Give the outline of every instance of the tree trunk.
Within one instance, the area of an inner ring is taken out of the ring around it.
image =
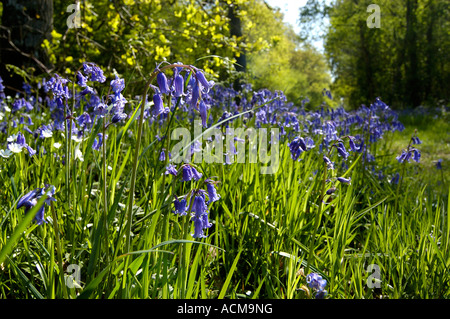
[[[228,8],[228,18],[230,19],[229,23],[230,29],[230,36],[236,36],[237,38],[242,37],[243,33],[242,32],[241,22],[240,18],[237,14],[237,9],[235,4],[230,4]],[[236,62],[239,65],[235,65],[236,71],[241,72],[246,72],[247,66],[246,57],[245,52],[241,52],[238,56],[235,56]],[[241,88],[240,86],[241,82],[239,76],[234,83],[234,89],[240,92]]]
[[[23,78],[10,74],[6,69],[5,64],[12,64],[24,70],[30,68],[34,68],[34,75],[48,73],[52,66],[46,53],[41,46],[44,39],[51,40],[51,33],[53,29],[53,0],[19,0],[15,1],[1,0],[3,4],[3,10],[0,43],[0,74],[3,79],[7,94],[21,90],[23,83]]]
[[[406,62],[405,76],[406,84],[405,92],[407,101],[409,103],[408,107],[415,107],[420,105],[421,101],[421,92],[422,92],[419,75],[419,65],[417,45],[417,18],[416,14],[417,4],[417,0],[408,0],[406,7],[406,32],[405,36]]]

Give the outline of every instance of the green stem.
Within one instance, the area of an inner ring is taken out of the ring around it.
[[[59,230],[58,219],[54,208],[53,201],[51,204],[51,208],[53,220],[53,226],[55,235],[55,239],[57,252],[59,271],[60,279],[61,281],[64,298],[69,299],[66,284],[64,277],[63,263],[61,246],[60,241]]]
[[[109,250],[108,229],[108,219],[107,221],[108,213],[107,190],[107,175],[106,140],[106,134],[105,136],[106,130],[106,117],[104,117],[103,120],[103,141],[102,145],[103,159],[103,191],[104,209],[103,211],[104,229],[105,249],[107,262],[109,262]]]
[[[311,237],[308,256],[306,269],[305,274],[308,275],[309,270],[311,263],[313,259],[314,251],[315,239],[318,227],[320,222],[322,211],[323,197],[324,199],[326,181],[327,173],[327,168],[328,168],[326,164],[324,164],[324,171],[322,181],[322,186],[321,191],[319,195],[319,206],[317,214],[315,216],[315,222]]]

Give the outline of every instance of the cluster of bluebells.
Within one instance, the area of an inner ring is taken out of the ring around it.
[[[107,116],[109,121],[106,126],[120,122],[127,118],[125,107],[127,101],[122,94],[125,87],[125,81],[117,76],[109,84],[109,90],[107,96],[100,96],[96,88],[96,83],[102,84],[107,81],[101,68],[94,63],[85,62],[75,74],[75,89],[72,81],[57,74],[53,75],[49,80],[43,79],[38,84],[37,90],[46,94],[44,98],[32,95],[30,84],[24,83],[23,92],[17,94],[12,101],[5,98],[1,78],[0,79],[0,121],[4,118],[4,113],[9,113],[8,121],[0,122],[0,132],[7,134],[13,129],[20,131],[7,137],[7,149],[0,150],[0,155],[5,158],[26,149],[29,155],[33,156],[41,150],[43,155],[47,152],[39,140],[63,135],[54,133],[60,132],[64,133],[67,127],[72,140],[76,142],[82,141],[85,136],[89,135],[97,121]],[[33,112],[40,115],[50,114],[50,119],[35,125],[32,120]],[[107,136],[99,133],[92,146],[94,150],[99,150]],[[25,139],[30,139],[31,144],[26,143]],[[55,145],[61,145],[58,141]]]
[[[402,153],[396,157],[396,158],[399,163],[410,162],[411,159],[418,163],[420,162],[421,154],[419,150],[415,147],[414,147],[410,145],[422,144],[421,140],[416,136],[411,137],[411,142],[406,149],[402,150]]]
[[[154,92],[152,96],[153,107],[148,109],[146,116],[150,123],[163,123],[167,118],[169,113],[174,111],[176,106],[183,111],[178,113],[185,114],[188,118],[193,119],[196,114],[200,116],[203,126],[207,127],[207,116],[210,100],[205,99],[214,85],[214,81],[208,81],[202,71],[193,67],[187,68],[180,66],[183,64],[179,63],[180,67],[174,67],[173,77],[169,78],[157,67],[155,72],[157,72],[156,79],[157,85],[150,85]],[[193,238],[206,238],[205,231],[213,225],[209,222],[209,208],[211,204],[219,199],[215,186],[216,182],[209,178],[202,181],[203,176],[194,165],[188,163],[184,163],[177,169],[175,165],[171,163],[166,167],[166,175],[172,175],[183,183],[194,182],[203,183],[204,188],[194,188],[188,191],[188,193],[182,196],[178,196],[174,195],[174,213],[181,216],[189,215],[191,220],[194,224],[194,229]],[[163,149],[159,156],[160,161],[166,161],[166,151]],[[198,145],[194,143],[191,150],[195,152]],[[171,158],[169,151],[169,159]],[[168,106],[165,106],[165,101]]]
[[[347,162],[352,152],[361,154],[366,168],[371,168],[374,174],[376,165],[375,158],[370,150],[370,146],[383,138],[386,132],[404,131],[404,126],[398,119],[398,114],[378,98],[368,107],[364,105],[353,111],[346,111],[342,106],[334,108],[323,105],[318,109],[309,111],[305,110],[308,100],[304,99],[299,106],[287,101],[282,91],[272,92],[266,89],[252,91],[251,85],[245,84],[239,92],[230,87],[216,86],[206,94],[205,99],[211,107],[208,125],[212,125],[245,111],[253,110],[240,116],[245,124],[253,121],[255,128],[264,127],[278,127],[280,132],[280,141],[287,140],[292,159],[301,161],[301,154],[315,148],[324,155],[332,148],[336,148],[339,163],[331,163],[331,165],[337,164],[344,169],[348,168]],[[332,100],[331,93],[324,88],[323,94]],[[230,122],[226,122],[227,127]]]
[[[327,296],[327,291],[325,289],[327,282],[322,276],[316,273],[311,273],[306,277],[306,281],[309,287],[315,291],[315,298],[318,299],[323,299]]]
[[[203,238],[207,236],[203,232],[212,226],[208,219],[209,211],[209,206],[216,201],[220,199],[220,196],[217,192],[215,185],[217,182],[209,178],[202,181],[207,190],[195,188],[190,190],[185,196],[179,197],[175,195],[174,206],[174,213],[178,215],[183,216],[190,214],[191,220],[194,224],[194,232],[192,235],[193,238]],[[193,181],[197,182],[201,180],[203,176],[192,164],[182,164],[178,170],[173,164],[169,164],[166,171],[166,174],[170,174],[178,178],[183,182],[188,182]]]
[[[38,210],[33,220],[39,225],[46,223],[45,218],[45,204],[50,205],[52,201],[56,201],[57,200],[53,197],[55,193],[55,187],[52,185],[46,185],[45,188],[38,188],[31,191],[19,199],[17,205],[17,209],[24,207],[25,209],[25,214],[37,204],[39,200],[42,196],[46,196],[45,202],[43,206]]]

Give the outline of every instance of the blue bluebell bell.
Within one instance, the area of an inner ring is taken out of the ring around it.
[[[397,172],[392,178],[390,182],[392,184],[398,184],[400,178],[400,174]]]
[[[204,194],[201,192],[196,192],[191,200],[191,211],[193,215],[191,219],[194,223],[194,234],[192,234],[192,238],[203,238],[207,236],[204,233],[204,229],[211,227],[211,225],[208,220],[208,212]]]
[[[157,116],[163,113],[165,109],[164,108],[163,101],[161,95],[157,93],[155,93],[153,97],[154,106],[153,111],[153,115],[156,116]],[[161,74],[160,72],[159,74]]]
[[[204,101],[202,100],[201,100],[199,105],[199,109],[202,122],[202,126],[205,127],[207,126],[206,119],[207,121],[207,107]]]
[[[180,74],[176,74],[174,80],[174,96],[176,97],[180,97],[184,95],[184,78]]]
[[[168,81],[166,76],[163,72],[159,72],[157,75],[157,83],[161,93],[164,94],[168,94],[170,91],[169,84],[168,86]]]
[[[337,180],[342,183],[349,184],[351,182],[351,178],[337,177]]]
[[[45,203],[38,211],[33,219],[37,225],[42,225],[45,221],[45,204],[49,205],[50,205],[51,201],[57,201],[53,196],[55,193],[55,186],[49,185],[44,188],[38,188],[29,192],[19,199],[17,205],[17,209],[22,208],[20,207],[25,207],[25,213],[27,213],[30,209],[36,205],[39,199],[43,196],[47,196]]]
[[[323,158],[324,161],[329,169],[334,169],[334,166],[330,159],[328,157],[324,155]]]
[[[218,192],[217,191],[213,183],[213,182],[208,181],[207,184],[208,199],[209,198],[208,204],[212,203],[220,199],[220,195],[216,193]]]
[[[177,176],[178,172],[176,168],[173,164],[169,164],[166,168],[165,174],[167,175],[170,174],[174,176]]]
[[[177,197],[174,202],[175,209],[174,213],[182,216],[187,214],[187,202],[185,198],[183,198],[180,200],[179,201]]]

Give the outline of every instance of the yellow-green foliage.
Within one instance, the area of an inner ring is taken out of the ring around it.
[[[263,1],[255,0],[247,3],[248,14],[246,18],[245,28],[246,40],[254,45],[250,47],[248,56],[249,64],[249,71],[256,87],[263,87],[272,90],[282,90],[291,101],[298,101],[308,96],[311,101],[311,105],[317,106],[323,101],[322,90],[325,88],[329,89],[331,78],[327,71],[327,65],[321,54],[311,47],[302,44],[299,38],[294,32],[291,26],[284,24],[282,20],[282,14],[268,6]]]

